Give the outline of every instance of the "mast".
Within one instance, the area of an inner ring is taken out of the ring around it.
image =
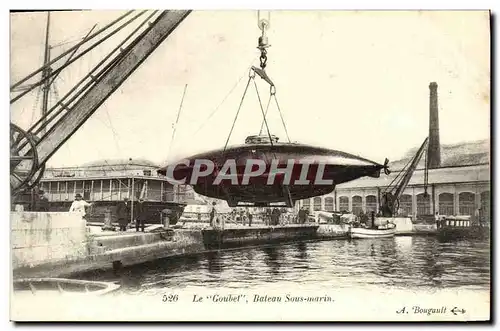
[[[43,93],[42,98],[42,118],[46,119],[46,115],[48,110],[48,100],[50,88],[50,81],[48,78],[50,75],[51,69],[48,65],[42,72],[42,79],[44,79],[44,83],[42,89]],[[47,14],[46,35],[45,40],[45,44],[44,61],[43,65],[46,66],[50,61],[50,47],[49,43],[50,21],[50,11],[48,11]],[[46,131],[46,126],[42,132],[45,133]]]

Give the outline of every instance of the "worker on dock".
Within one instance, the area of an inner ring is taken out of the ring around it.
[[[129,222],[130,218],[130,205],[129,201],[127,197],[125,197],[123,201],[118,203],[116,211],[118,222],[120,227],[120,231],[125,231],[127,230],[127,226]]]
[[[370,228],[372,228],[372,229],[376,227],[375,224],[375,212],[373,211],[372,210],[371,215]]]
[[[38,196],[35,200],[34,202],[34,206],[33,211],[42,212],[48,212],[49,210],[49,202],[47,197],[46,196],[44,191],[43,190],[39,190],[38,192]]]
[[[82,199],[82,195],[79,193],[75,195],[75,199],[70,207],[69,212],[77,212],[81,213],[83,219],[86,219],[86,209],[84,208],[92,206],[92,204],[87,202]]]
[[[279,225],[279,221],[281,213],[281,212],[279,208],[275,208],[272,210],[271,219],[271,225],[275,226]]]
[[[136,233],[137,231],[138,233],[140,228],[143,233],[145,229],[145,223],[147,216],[143,198],[139,198],[138,203],[135,207],[134,210],[135,215],[135,219]]]
[[[253,218],[253,216],[250,210],[247,207],[247,214],[248,222],[248,226],[251,227]]]
[[[271,208],[266,208],[265,213],[264,220],[265,218],[265,225],[271,225],[272,223],[271,218],[272,220],[272,212]]]
[[[439,211],[436,211],[435,214],[434,218],[435,220],[436,227],[439,228],[439,224],[440,218]]]
[[[216,201],[212,202],[212,208],[210,212],[210,226],[213,227],[214,227],[216,220],[217,214],[216,205]]]

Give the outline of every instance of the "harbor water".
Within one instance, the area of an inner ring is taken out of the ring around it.
[[[434,237],[408,237],[378,239],[302,242],[273,246],[249,247],[234,250],[213,252],[186,257],[165,259],[122,269],[118,273],[110,272],[94,272],[76,276],[81,279],[120,282],[122,293],[134,295],[148,294],[155,295],[164,293],[167,289],[219,288],[252,290],[263,286],[286,287],[308,286],[317,289],[371,289],[381,292],[388,290],[403,289],[415,292],[431,292],[442,289],[490,291],[490,247],[488,242],[476,241],[460,241],[442,242]]]

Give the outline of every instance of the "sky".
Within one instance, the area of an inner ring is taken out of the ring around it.
[[[441,144],[446,144],[490,138],[490,54],[489,15],[483,11],[388,12],[378,11],[271,11],[267,72],[276,85],[278,101],[292,141],[344,151],[382,163],[385,159],[398,160],[411,148],[420,145],[428,133],[429,101],[429,82],[438,82],[440,129]],[[226,141],[248,78],[248,67],[258,64],[257,40],[260,34],[256,11],[193,11],[141,66],[49,160],[48,166],[75,166],[99,159],[145,158],[159,163],[209,150],[222,148]],[[11,14],[11,85],[42,64],[46,14],[42,13]],[[58,12],[51,14],[50,45],[83,37],[95,23],[98,29],[120,15],[119,11],[86,11],[82,12]],[[230,140],[230,145],[243,143],[246,136],[258,133],[263,119],[254,88],[250,86]],[[125,31],[62,73],[55,83],[60,95],[67,90],[125,36]],[[26,129],[40,115],[35,92],[11,106],[11,120]],[[286,139],[277,108],[271,103],[268,120],[271,133]],[[261,79],[256,80],[264,105],[269,97],[269,88]],[[188,86],[173,141],[172,134],[184,88]],[[54,56],[73,44],[52,48]]]

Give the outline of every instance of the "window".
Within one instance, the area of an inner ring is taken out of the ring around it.
[[[450,193],[442,193],[440,194],[439,195],[439,214],[442,215],[453,215],[455,214],[454,207],[454,195]]]
[[[417,195],[417,215],[431,215],[430,200],[430,195],[428,194],[422,193]]]
[[[325,197],[325,209],[326,211],[333,212],[334,210],[334,198],[332,197]]]
[[[488,224],[490,221],[490,191],[486,191],[481,193],[480,197],[481,203],[481,207],[480,216],[484,222]]]
[[[375,195],[369,195],[367,196],[366,197],[366,210],[368,213],[375,212],[376,212],[377,208],[377,199]]]
[[[341,196],[340,198],[339,196],[339,211],[349,211],[349,198],[345,196]]]
[[[143,170],[143,175],[146,176],[152,176],[152,171],[150,170]]]
[[[321,198],[319,197],[315,197],[313,201],[314,201],[314,211],[320,211],[321,209]]]
[[[470,192],[463,192],[459,194],[459,214],[462,215],[471,215],[469,216],[475,215],[474,211],[475,201],[475,194],[474,194]]]
[[[310,199],[304,199],[303,202],[303,207],[305,207],[305,208],[309,209],[310,205]]]
[[[411,216],[413,213],[412,200],[412,196],[407,194],[405,194],[401,196],[399,204],[399,209],[400,207],[402,216]]]
[[[362,206],[362,197],[360,196],[353,196],[352,199],[352,211],[354,215],[358,215],[363,211]]]

